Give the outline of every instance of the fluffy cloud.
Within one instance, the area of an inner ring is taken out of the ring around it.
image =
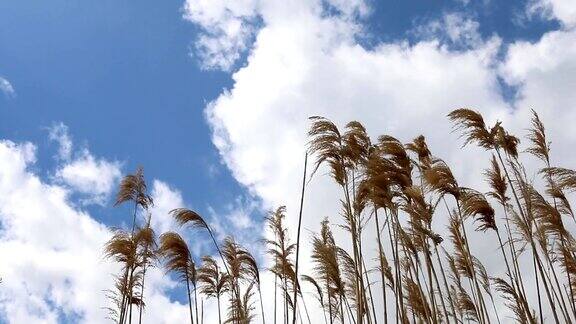
[[[4,93],[6,96],[10,97],[14,95],[15,95],[15,90],[11,83],[6,79],[0,76],[0,91]]]
[[[97,159],[87,151],[83,151],[81,157],[62,166],[56,173],[56,178],[73,188],[77,192],[88,196],[87,202],[104,204],[108,196],[121,176],[120,169],[120,163],[116,162],[110,162],[104,159]]]
[[[0,144],[0,242],[0,275],[2,279],[2,288],[0,292],[0,321],[12,323],[107,323],[105,306],[109,306],[105,291],[113,286],[113,274],[118,273],[120,267],[103,258],[103,245],[111,236],[110,228],[92,217],[85,211],[76,207],[71,198],[71,194],[85,189],[81,186],[68,187],[58,183],[52,184],[42,180],[33,170],[36,159],[36,147],[30,143],[18,143],[2,140]],[[142,319],[148,323],[172,323],[185,322],[189,317],[187,304],[178,301],[169,292],[179,284],[174,281],[159,268],[151,268],[147,271],[145,297],[148,305],[155,305],[147,308]],[[155,210],[159,214],[182,204],[180,192],[155,179],[152,192],[156,202]],[[215,321],[214,303],[208,303],[205,309],[207,322]]]
[[[576,130],[569,125],[569,121],[576,120],[576,94],[573,90],[576,85],[576,29],[565,31],[556,31],[545,34],[537,43],[518,42],[510,46],[505,60],[500,67],[502,76],[511,84],[518,86],[518,98],[516,102],[517,111],[513,114],[516,121],[514,125],[518,131],[526,127],[531,109],[535,109],[546,123],[547,130],[552,141],[552,155],[553,163],[560,163],[568,167],[576,164],[576,155],[572,153],[571,146],[576,140]]]
[[[535,15],[537,14],[545,18],[550,19],[557,19],[566,27],[570,28],[576,26],[576,7],[572,0],[535,0],[530,3],[527,10],[530,15]]]
[[[364,16],[369,13],[369,7],[364,0],[332,0],[320,2],[312,1],[272,1],[250,0],[233,1],[221,0],[186,0],[184,7],[184,17],[198,25],[203,30],[195,42],[195,49],[194,53],[198,58],[202,67],[208,69],[219,69],[227,71],[233,68],[234,64],[249,47],[254,34],[263,26],[280,21],[290,24],[292,15],[300,16],[304,14],[320,14],[326,7],[339,13],[341,17],[351,23],[354,18]],[[350,24],[341,27],[350,27]]]
[[[61,163],[54,176],[55,180],[60,183],[65,184],[76,192],[82,194],[84,203],[91,203],[104,204],[121,175],[121,163],[117,161],[109,161],[105,159],[94,157],[86,147],[77,152],[73,152],[74,147],[72,139],[68,132],[68,127],[61,122],[55,124],[48,129],[49,137],[50,141],[55,141],[58,145],[58,153],[56,157]]]
[[[59,321],[61,314],[78,316],[91,323],[101,322],[106,315],[100,307],[106,304],[102,291],[111,286],[110,273],[116,270],[114,266],[102,260],[99,252],[110,234],[107,228],[93,219],[87,214],[70,206],[66,192],[63,188],[45,183],[28,169],[34,161],[34,147],[31,143],[19,144],[3,140],[0,144],[0,160],[3,166],[0,172],[0,220],[2,227],[0,238],[0,256],[3,261],[0,267],[0,272],[3,278],[2,289],[0,293],[2,315],[7,322],[20,323],[55,323]]]
[[[200,59],[202,68],[211,69],[216,68],[226,70],[230,69],[246,48],[249,39],[253,32],[256,15],[256,11],[259,1],[255,0],[227,1],[223,0],[188,0],[185,4],[185,17],[190,20],[197,22],[203,28],[203,32],[199,37],[195,43],[195,53]]]
[[[157,233],[161,233],[169,231],[173,231],[177,229],[177,226],[173,218],[168,214],[171,210],[185,206],[181,193],[177,190],[171,187],[166,183],[159,180],[154,180],[152,186],[151,195],[155,204],[150,211],[152,215],[151,222],[151,226]]]
[[[266,209],[286,204],[292,238],[297,220],[299,189],[309,115],[324,115],[341,126],[353,119],[361,121],[373,137],[383,133],[393,135],[405,142],[420,134],[425,134],[434,154],[447,160],[462,185],[485,189],[480,172],[488,165],[488,155],[479,149],[469,148],[461,150],[457,134],[451,134],[446,114],[453,109],[463,106],[472,107],[482,111],[489,124],[499,120],[521,137],[529,124],[530,108],[536,108],[551,131],[559,163],[572,166],[576,158],[567,148],[576,139],[573,128],[565,127],[566,120],[574,120],[574,81],[576,58],[574,54],[574,31],[568,28],[547,34],[536,43],[517,42],[510,45],[507,51],[498,37],[483,40],[477,33],[478,23],[457,14],[448,14],[433,25],[435,37],[427,37],[411,45],[403,41],[390,42],[368,49],[357,43],[354,38],[362,31],[360,20],[341,12],[327,13],[321,1],[293,2],[269,1],[258,8],[263,24],[256,34],[245,65],[232,74],[233,86],[207,105],[206,114],[213,131],[213,140],[225,162],[237,179],[263,200]],[[314,230],[323,216],[339,223],[339,189],[332,185],[322,169],[307,189],[304,217],[304,228]],[[484,234],[472,234],[474,253],[480,256],[492,273],[503,273],[502,265],[494,256],[494,247]],[[500,79],[517,88],[519,96],[512,104],[504,99]],[[374,237],[368,233],[365,238],[365,250],[375,252]],[[555,15],[569,26],[570,18],[555,11]],[[458,42],[466,47],[455,50],[450,46]],[[444,224],[437,223],[438,232],[444,233]],[[304,272],[310,271],[310,264],[304,261]],[[498,55],[502,50],[506,53],[504,61]],[[338,233],[341,241],[346,241],[342,233]],[[559,2],[554,1],[554,8],[560,8]],[[309,250],[305,241],[303,251]],[[504,315],[507,310],[500,304]]]

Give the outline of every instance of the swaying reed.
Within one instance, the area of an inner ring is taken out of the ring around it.
[[[306,152],[304,160],[304,169],[303,174],[301,195],[300,204],[297,233],[296,250],[295,272],[294,277],[297,284],[295,285],[299,286],[298,281],[299,254],[300,250],[300,240],[302,220],[303,207],[304,201],[304,197],[306,181],[306,176],[308,155]],[[297,289],[294,289],[293,296],[294,303],[293,312],[292,317],[293,315],[293,324],[296,324],[296,313],[298,305],[297,300],[299,288],[298,286]]]
[[[128,322],[132,324],[132,306],[136,305],[139,309],[139,323],[142,323],[142,312],[144,308],[144,280],[146,269],[152,262],[155,256],[155,249],[156,245],[154,232],[150,227],[151,214],[148,213],[148,208],[153,205],[153,200],[147,193],[147,187],[145,182],[143,168],[139,167],[135,174],[129,174],[122,179],[116,198],[115,206],[128,202],[133,202],[134,206],[132,217],[131,233],[120,230],[117,230],[105,247],[105,256],[113,258],[122,265],[123,274],[116,277],[116,290],[109,292],[109,297],[118,309],[112,307],[108,307],[111,319],[121,324]],[[148,214],[146,227],[137,228],[136,218],[139,208]],[[136,293],[137,288],[140,288],[140,294]]]
[[[172,232],[168,232],[160,235],[160,247],[158,253],[166,260],[164,261],[166,270],[175,273],[181,281],[185,283],[186,285],[189,307],[191,324],[194,324],[194,313],[192,309],[192,304],[190,284],[196,285],[196,268],[189,249],[185,241],[179,234]],[[196,309],[196,322],[198,322],[197,308]],[[194,304],[197,307],[197,302],[195,299]]]
[[[290,290],[296,290],[294,264],[293,266],[292,257],[296,248],[296,244],[290,243],[284,223],[286,208],[282,206],[272,213],[266,218],[270,230],[274,236],[274,240],[264,240],[269,247],[268,252],[272,257],[274,262],[270,270],[281,282],[281,290],[284,297],[283,316],[283,323],[287,324],[289,321],[289,309],[295,304],[291,297]]]
[[[340,190],[341,217],[321,221],[319,231],[311,234],[311,251],[300,250],[302,220],[309,216],[302,213],[307,177],[307,154],[305,159],[296,242],[290,241],[286,219],[287,209],[281,206],[266,216],[267,235],[264,241],[268,257],[253,255],[230,236],[219,242],[210,226],[200,214],[185,208],[174,209],[169,213],[181,227],[193,228],[208,232],[218,254],[202,256],[198,269],[188,244],[189,237],[174,232],[162,233],[158,247],[147,211],[153,202],[147,194],[142,169],[122,180],[116,203],[133,202],[132,231],[117,229],[105,247],[105,256],[121,264],[121,271],[108,295],[111,302],[110,317],[119,323],[131,323],[133,306],[140,308],[139,323],[143,320],[145,269],[159,264],[186,284],[191,324],[200,324],[199,306],[203,314],[204,300],[217,303],[218,323],[242,324],[273,319],[273,323],[312,323],[307,304],[318,310],[315,320],[324,319],[325,324],[344,323],[486,323],[567,323],[576,322],[576,243],[572,231],[576,222],[570,197],[576,190],[576,171],[554,164],[544,124],[534,111],[527,137],[527,148],[520,149],[520,139],[508,132],[500,121],[489,127],[480,113],[463,107],[447,115],[467,145],[476,145],[490,152],[483,175],[489,188],[488,193],[461,186],[448,163],[432,153],[423,135],[405,144],[393,136],[381,135],[373,143],[362,123],[350,121],[342,130],[327,118],[312,116],[307,151],[314,160],[311,177],[325,167]],[[493,256],[504,270],[498,270],[493,261],[484,264],[489,243],[498,252]],[[533,164],[524,164],[524,156],[531,156],[542,165],[537,170],[528,170]],[[259,263],[266,265],[274,278],[274,282],[266,283]],[[334,225],[345,231],[348,241],[339,241],[333,233]],[[273,303],[265,303],[263,289],[273,285]],[[137,225],[136,216],[139,211],[146,212],[148,222],[143,226]],[[301,274],[301,260],[311,260],[311,273]]]
[[[211,256],[204,256],[202,259],[202,264],[197,273],[197,279],[201,286],[200,293],[209,298],[217,298],[218,316],[218,322],[222,324],[221,307],[221,296],[228,291],[228,287],[227,283],[229,280],[227,274],[220,271],[218,264]]]

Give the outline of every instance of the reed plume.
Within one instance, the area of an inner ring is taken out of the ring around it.
[[[133,202],[134,206],[132,216],[132,226],[131,235],[133,235],[137,225],[136,222],[136,217],[139,207],[146,211],[153,205],[153,200],[147,193],[147,186],[144,177],[144,172],[142,167],[138,167],[135,173],[126,175],[121,181],[119,187],[114,206],[118,206],[126,202]],[[121,306],[120,314],[118,318],[119,323],[125,323],[126,319],[126,312],[131,309],[131,304],[127,304],[127,296],[124,294],[130,291],[127,289],[122,289]],[[124,285],[127,285],[130,278],[129,273],[130,269],[125,268],[125,274],[121,277],[125,280]],[[130,316],[129,320],[130,324],[132,320]],[[140,306],[140,311],[143,309]],[[133,269],[134,272],[137,269]],[[143,302],[139,304],[143,305]]]
[[[309,118],[312,122],[308,135],[310,139],[308,144],[310,153],[316,155],[316,162],[312,174],[313,176],[320,166],[325,163],[329,166],[333,179],[341,186],[344,196],[343,203],[344,211],[343,215],[349,226],[349,231],[352,243],[353,258],[357,276],[355,286],[355,297],[359,304],[356,314],[356,319],[359,324],[363,322],[362,310],[364,301],[367,300],[363,282],[362,269],[360,212],[355,209],[353,199],[355,195],[356,185],[355,180],[358,166],[362,165],[366,159],[371,145],[365,129],[360,123],[354,121],[347,124],[344,134],[339,131],[338,127],[326,118],[316,116]]]
[[[192,308],[192,301],[190,283],[195,283],[196,277],[195,265],[191,254],[187,244],[181,236],[174,232],[168,232],[160,235],[160,242],[159,253],[164,259],[164,267],[167,272],[172,272],[176,274],[180,281],[185,283],[186,285],[191,324],[194,324],[194,314]]]
[[[147,212],[153,201],[147,194],[142,169],[123,179],[115,203],[134,202],[133,231],[115,230],[104,248],[104,255],[122,265],[122,274],[115,276],[115,287],[105,292],[110,300],[109,317],[121,324],[132,321],[132,307],[138,307],[142,318],[146,269],[160,261],[168,272],[173,272],[187,288],[191,324],[203,322],[199,306],[204,314],[203,298],[213,300],[218,304],[218,323],[246,324],[266,317],[261,288],[267,286],[262,271],[270,271],[274,277],[274,324],[276,320],[277,289],[283,304],[283,324],[304,322],[302,308],[311,322],[300,282],[308,287],[322,312],[325,323],[377,324],[381,318],[399,323],[427,323],[500,322],[499,299],[512,313],[514,322],[533,324],[553,319],[556,323],[576,321],[576,241],[572,235],[574,215],[570,199],[576,188],[576,171],[553,164],[550,144],[540,117],[534,111],[528,135],[528,148],[522,151],[519,138],[509,133],[499,121],[489,128],[479,112],[463,108],[447,115],[464,139],[464,145],[474,144],[492,152],[483,175],[490,189],[487,193],[461,186],[447,163],[432,154],[424,136],[418,136],[406,145],[392,135],[382,135],[372,142],[364,126],[356,121],[348,122],[341,130],[327,118],[312,116],[307,150],[314,158],[312,176],[325,164],[340,190],[341,218],[335,226],[326,218],[320,224],[320,230],[311,236],[312,251],[299,251],[303,201],[307,178],[305,158],[296,243],[289,239],[285,206],[268,213],[265,222],[271,236],[264,240],[271,265],[265,270],[260,268],[261,259],[229,236],[219,245],[206,219],[196,212],[182,207],[169,212],[179,225],[207,231],[220,255],[222,263],[209,256],[203,257],[201,266],[197,270],[188,245],[179,234],[172,232],[162,234],[157,248],[149,217],[145,226],[136,224],[136,214],[140,211]],[[505,274],[493,274],[472,251],[478,242],[469,240],[467,232],[470,226],[490,240],[495,233],[499,241],[494,243],[506,265]],[[535,156],[543,165],[532,175],[522,160],[525,153]],[[313,268],[309,275],[298,274],[300,254],[309,255]],[[331,230],[336,226],[349,237],[347,244],[337,241]],[[527,270],[534,271],[534,282],[523,280]],[[227,298],[227,313],[221,314],[221,297]],[[449,221],[447,229],[438,228],[437,219]],[[375,237],[377,246],[361,246]],[[372,289],[379,280],[382,292]],[[257,314],[257,296],[260,302],[260,315]],[[532,260],[531,270],[523,262]],[[366,236],[371,225],[376,231]],[[537,304],[527,298],[536,295]],[[486,305],[491,302],[493,313]]]
[[[289,305],[293,302],[290,296],[289,291],[290,287],[296,291],[295,281],[295,273],[294,266],[291,259],[297,245],[290,242],[288,236],[287,229],[284,224],[286,208],[285,205],[277,208],[274,212],[270,212],[266,219],[268,227],[274,236],[274,240],[264,240],[269,247],[268,254],[273,258],[274,262],[270,270],[280,281],[282,285],[281,288],[284,298],[284,321],[286,324],[289,320],[289,316],[288,312],[290,308]]]
[[[225,238],[223,244],[222,252],[229,271],[228,284],[230,291],[228,317],[225,323],[249,323],[254,317],[253,312],[254,308],[251,300],[253,296],[253,289],[259,278],[257,267],[249,252],[237,243],[231,236]],[[248,284],[243,293],[241,289],[243,283]]]
[[[506,305],[514,312],[516,323],[529,323],[533,324],[537,323],[534,313],[531,309],[527,309],[525,308],[528,304],[526,300],[521,295],[517,294],[516,290],[511,286],[504,280],[500,278],[492,278],[497,291],[501,292],[502,296],[506,301]]]
[[[222,323],[221,308],[221,304],[220,297],[229,290],[227,284],[229,280],[226,273],[221,272],[217,263],[211,256],[204,256],[202,259],[202,263],[197,272],[197,277],[200,287],[200,292],[210,298],[217,298],[218,318],[219,323]]]

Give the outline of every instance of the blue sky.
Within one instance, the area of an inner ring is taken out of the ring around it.
[[[450,108],[476,106],[490,121],[503,120],[514,130],[525,130],[530,108],[537,107],[554,132],[563,125],[559,112],[576,117],[574,105],[575,66],[576,10],[565,0],[498,1],[494,0],[406,0],[230,1],[168,0],[36,1],[0,0],[0,160],[10,166],[0,173],[0,193],[7,196],[0,203],[0,223],[6,227],[26,215],[18,213],[18,191],[26,189],[39,211],[60,211],[67,216],[54,224],[83,219],[83,211],[90,215],[92,230],[77,234],[95,247],[109,235],[108,229],[128,223],[127,207],[113,208],[110,189],[81,187],[74,179],[84,171],[72,168],[68,177],[63,169],[78,162],[98,162],[100,177],[118,183],[117,169],[124,175],[142,164],[148,179],[162,181],[155,188],[165,193],[156,212],[165,213],[178,202],[208,215],[222,233],[236,233],[244,244],[257,244],[263,235],[260,224],[267,209],[284,204],[288,205],[288,224],[294,223],[308,116],[322,114],[342,124],[353,118],[365,122],[371,135],[392,132],[407,141],[423,132],[441,156],[459,163],[454,172],[474,185],[472,166],[481,166],[474,156],[457,158],[443,117]],[[304,225],[307,233],[316,229],[319,218],[338,213],[338,200],[327,199],[335,190],[320,176],[311,183]],[[96,319],[100,314],[87,312],[88,304],[61,305],[50,295],[51,289],[37,288],[46,304],[30,311],[46,323],[53,311],[57,322]],[[166,306],[176,317],[186,312],[177,301],[185,302],[183,293],[158,273],[149,299]],[[14,319],[6,300],[27,300],[16,292],[32,288],[21,282],[0,295],[0,318]],[[72,155],[65,159],[58,155],[61,143],[48,137],[61,124],[73,142]],[[0,235],[0,256],[11,241],[36,250],[25,238]],[[49,198],[34,196],[30,182],[11,180],[38,177]],[[569,147],[576,135],[568,129],[556,133],[558,148]],[[68,292],[69,284],[83,268],[62,274],[62,291]],[[25,260],[0,270],[8,274],[31,265]],[[576,162],[576,156],[560,148],[557,160]],[[34,271],[49,277],[51,270],[34,263]],[[197,240],[198,252],[210,251],[210,245]],[[88,287],[94,288],[102,277],[95,274]],[[67,257],[85,253],[80,243],[79,251],[71,251]],[[149,315],[165,319],[169,311]],[[45,224],[31,218],[27,226]],[[95,195],[96,201],[85,201],[87,193]],[[29,151],[26,142],[34,144],[36,152]],[[53,252],[62,249],[55,238]]]

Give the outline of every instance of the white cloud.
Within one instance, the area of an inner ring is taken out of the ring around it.
[[[65,161],[70,159],[71,157],[73,145],[72,140],[69,135],[67,126],[61,122],[55,123],[50,127],[48,129],[48,135],[50,140],[55,142],[59,145],[57,158]]]
[[[15,90],[11,83],[6,79],[0,76],[0,91],[4,93],[5,96],[11,97],[15,95]]]
[[[576,5],[573,0],[532,0],[527,7],[527,11],[530,16],[539,15],[546,19],[557,19],[566,27],[570,28],[576,26]]]
[[[195,43],[195,53],[200,58],[202,67],[208,69],[218,69],[229,70],[242,53],[246,48],[248,40],[253,33],[256,16],[256,8],[259,1],[255,0],[227,1],[225,0],[188,0],[185,4],[185,18],[198,23],[202,27],[204,32]]]
[[[158,233],[177,230],[177,226],[172,216],[168,215],[170,211],[176,208],[186,207],[185,206],[181,193],[164,182],[155,179],[152,184],[151,196],[152,196],[155,205],[150,209],[151,215],[152,213],[151,224],[152,228]]]
[[[107,323],[105,306],[110,306],[104,292],[113,286],[113,274],[118,273],[119,267],[103,258],[103,245],[111,237],[111,231],[104,225],[70,203],[70,190],[59,185],[46,183],[31,170],[36,160],[34,145],[27,143],[17,144],[3,139],[0,143],[0,234],[0,275],[2,279],[2,288],[0,292],[0,321],[11,323],[59,323],[66,319],[79,323]],[[178,284],[164,274],[164,269],[153,267],[147,271],[145,297],[148,306],[142,320],[147,323],[184,323],[189,317],[187,305],[174,300],[168,293]],[[205,310],[207,323],[213,322],[216,316],[213,303],[208,303]],[[159,204],[163,203],[163,199],[158,199]]]
[[[228,204],[225,208],[227,213],[225,217],[233,226],[235,231],[240,231],[249,229],[253,228],[255,224],[252,218],[252,214],[259,209],[260,206],[259,203],[254,200],[249,198],[245,199],[241,197],[237,197],[234,203]]]
[[[558,31],[546,33],[537,43],[519,42],[510,46],[505,60],[501,66],[501,73],[508,82],[519,86],[519,98],[516,104],[518,110],[515,114],[516,119],[520,122],[515,125],[519,130],[526,127],[531,109],[536,110],[545,122],[552,142],[552,156],[554,161],[560,162],[567,167],[576,164],[576,155],[572,153],[571,146],[576,140],[576,130],[569,125],[569,121],[576,120],[576,94],[574,90],[576,83],[576,30],[568,31]]]
[[[88,150],[83,150],[80,156],[74,160],[62,166],[56,173],[55,178],[71,187],[77,192],[88,196],[86,202],[104,204],[121,176],[120,163],[116,161],[111,162],[104,159],[97,159]]]
[[[0,257],[3,261],[0,265],[0,272],[3,278],[2,289],[0,293],[0,306],[1,312],[8,322],[21,323],[56,323],[59,319],[59,313],[82,316],[85,322],[95,323],[102,322],[105,315],[100,307],[106,304],[101,290],[111,287],[110,273],[116,268],[101,259],[100,250],[110,234],[105,226],[95,221],[83,211],[77,210],[69,205],[66,192],[63,188],[45,183],[27,169],[34,161],[32,144],[17,144],[7,141],[0,141],[0,160],[3,166],[0,172],[0,221],[2,225],[0,236]]]
[[[324,115],[341,125],[350,120],[358,119],[364,123],[373,137],[382,133],[394,134],[406,142],[422,132],[427,135],[431,148],[450,161],[460,145],[454,141],[448,147],[449,124],[445,117],[449,110],[464,104],[484,108],[491,120],[499,112],[504,115],[509,106],[497,94],[497,75],[490,69],[499,46],[499,39],[478,43],[472,50],[455,53],[436,41],[425,41],[412,46],[405,43],[382,44],[373,50],[368,50],[354,43],[352,35],[342,32],[346,23],[334,17],[316,18],[308,12],[302,17],[292,17],[291,21],[275,21],[261,29],[248,59],[248,64],[233,75],[234,86],[207,107],[207,115],[214,131],[214,142],[236,178],[257,194],[268,208],[286,204],[288,208],[287,222],[291,230],[291,237],[295,237],[300,181],[308,123],[307,118],[312,115]],[[320,220],[326,215],[339,224],[339,190],[320,172],[307,191],[303,225],[305,229],[316,230]],[[365,246],[367,251],[374,252],[373,233],[366,234]],[[304,263],[303,273],[311,273],[310,263]],[[457,169],[460,176],[470,173],[468,169]],[[343,233],[338,232],[341,242],[348,242]],[[311,251],[306,241],[302,247],[303,251]],[[471,160],[470,167],[478,166],[480,162]]]
[[[249,47],[252,38],[262,25],[266,25],[280,21],[287,23],[293,22],[292,17],[311,14],[316,15],[324,14],[325,10],[332,9],[336,10],[344,20],[350,22],[345,27],[350,27],[355,17],[363,17],[369,13],[369,7],[364,0],[339,0],[317,1],[300,0],[296,1],[272,1],[250,0],[231,1],[223,0],[186,0],[184,7],[184,18],[197,24],[203,31],[195,42],[195,53],[198,57],[202,68],[211,69],[231,70],[234,64]]]
[[[308,115],[324,115],[333,119],[341,125],[346,121],[357,118],[363,121],[371,132],[385,131],[394,134],[400,133],[407,140],[414,136],[413,129],[425,129],[435,123],[448,127],[443,114],[454,107],[454,102],[464,102],[479,107],[491,107],[503,109],[507,106],[494,91],[497,86],[496,75],[489,69],[498,46],[498,40],[490,41],[473,50],[461,53],[452,53],[435,41],[422,42],[412,46],[405,44],[383,44],[373,51],[369,51],[344,39],[337,42],[329,38],[337,24],[319,19],[290,28],[284,25],[264,28],[258,36],[247,66],[233,74],[234,87],[208,106],[207,115],[214,129],[214,141],[237,178],[252,188],[268,202],[278,204],[285,200],[288,187],[297,192],[298,170],[302,163]],[[432,143],[442,143],[446,134],[430,134]],[[407,128],[406,120],[412,125]]]
[[[483,113],[488,123],[503,120],[506,126],[521,137],[528,126],[529,108],[536,108],[549,127],[556,147],[564,148],[574,142],[574,130],[564,126],[567,120],[574,120],[574,77],[575,73],[574,36],[570,31],[548,33],[535,44],[519,42],[511,45],[506,61],[500,61],[498,53],[506,49],[498,37],[483,40],[478,33],[479,23],[460,15],[450,13],[432,27],[436,36],[410,45],[406,42],[383,43],[373,49],[366,49],[354,40],[362,29],[357,21],[345,15],[325,15],[318,8],[318,2],[295,2],[290,4],[300,10],[289,10],[285,1],[270,1],[259,8],[263,24],[256,34],[246,65],[232,73],[233,86],[208,105],[205,112],[213,130],[213,141],[236,179],[263,200],[265,208],[288,205],[288,225],[293,238],[297,219],[299,188],[309,116],[316,115],[326,116],[342,126],[348,121],[356,119],[364,123],[371,135],[391,134],[406,142],[421,134],[425,135],[432,151],[451,165],[461,185],[486,189],[480,173],[488,164],[488,154],[473,147],[462,150],[457,134],[451,133],[446,114],[453,109],[464,106],[476,108]],[[334,222],[339,222],[339,191],[320,170],[307,191],[304,214],[304,228],[314,230],[325,215]],[[481,258],[491,273],[502,274],[502,264],[494,253],[492,234],[472,233],[473,252]],[[502,98],[499,77],[519,87],[521,98],[512,105]],[[576,156],[567,149],[560,149],[558,162],[573,166]],[[365,239],[366,251],[375,251],[373,234],[367,233]],[[450,43],[460,42],[466,48],[453,51]],[[446,233],[441,220],[434,223],[440,233]],[[500,303],[501,317],[509,315],[508,310]],[[311,271],[305,255],[304,272]],[[341,242],[347,242],[342,233],[337,233]],[[310,251],[305,241],[302,251]]]
[[[240,210],[241,211],[235,211],[229,215],[229,218],[233,225],[238,229],[243,230],[241,229],[246,229],[254,226],[254,224],[250,215]]]
[[[74,153],[74,145],[67,126],[61,122],[59,122],[48,128],[49,139],[58,143],[58,153],[56,157],[60,164],[54,175],[55,180],[60,183],[65,184],[76,192],[85,196],[82,202],[87,203],[95,203],[103,205],[106,201],[114,187],[121,177],[121,163],[117,161],[109,161],[105,159],[94,157],[90,151],[86,148]]]

